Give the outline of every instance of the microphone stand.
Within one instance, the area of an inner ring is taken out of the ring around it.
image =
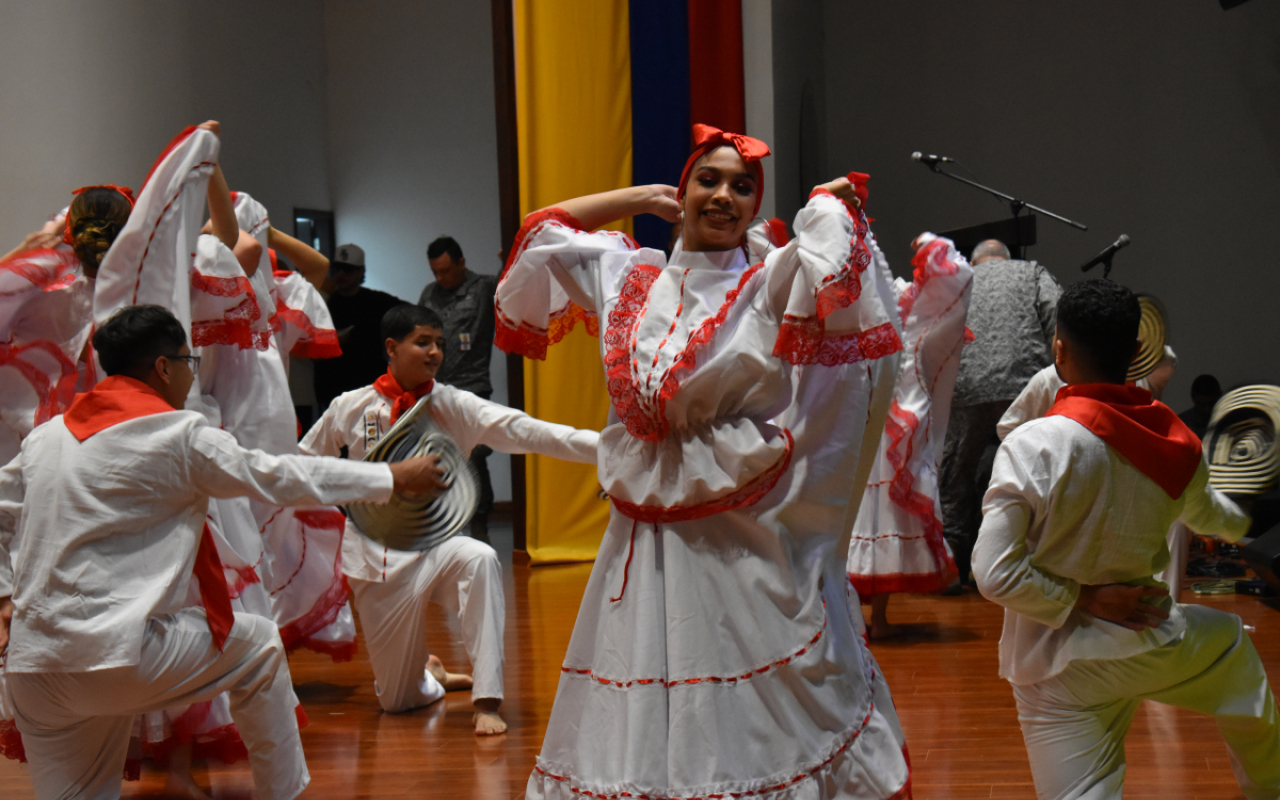
[[[938,163],[926,164],[933,172],[963,183],[985,192],[1008,204],[1015,219],[1025,210],[1040,213],[1083,231],[1088,229],[1087,225],[1067,218],[1038,206],[1026,202],[1007,194],[964,177],[941,170]]]

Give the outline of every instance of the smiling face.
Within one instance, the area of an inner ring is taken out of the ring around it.
[[[418,325],[404,340],[386,339],[385,344],[391,373],[403,390],[411,391],[434,379],[443,359],[445,340],[443,331],[436,326]]]
[[[708,153],[699,159],[691,173],[682,203],[683,216],[683,249],[691,251],[707,251],[728,250],[741,245],[754,215],[758,188],[757,172],[747,166],[735,149],[724,145]]]

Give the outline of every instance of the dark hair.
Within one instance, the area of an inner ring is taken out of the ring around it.
[[[1222,390],[1219,382],[1216,377],[1210,374],[1202,374],[1195,378],[1191,386],[1191,394],[1193,398],[1197,396],[1211,396],[1216,399],[1222,396]]]
[[[464,257],[461,247],[452,237],[447,236],[443,236],[436,239],[428,245],[427,254],[428,259],[434,259],[446,253],[451,257],[452,261],[456,264],[461,262]]]
[[[418,326],[425,326],[443,329],[442,321],[438,314],[432,309],[407,303],[401,303],[388,310],[384,315],[381,322],[382,340],[391,339],[402,341],[411,334]]]
[[[175,356],[187,342],[186,330],[169,310],[155,305],[140,305],[121,309],[112,315],[105,324],[93,334],[92,345],[107,376],[120,375],[141,379],[147,374],[159,356]]]
[[[93,218],[114,223],[119,227],[123,227],[128,220],[132,207],[128,199],[116,189],[105,187],[92,187],[85,190],[75,197],[69,207],[68,216],[72,222],[72,233],[75,234],[75,225],[80,219]]]
[[[1072,285],[1064,291],[1057,304],[1057,323],[1059,335],[1079,347],[1092,371],[1107,382],[1124,383],[1133,357],[1141,316],[1141,307],[1136,295],[1127,288],[1111,280],[1095,279]]]

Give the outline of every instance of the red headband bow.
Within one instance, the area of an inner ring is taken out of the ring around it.
[[[769,147],[763,141],[741,134],[726,132],[712,126],[698,123],[693,126],[693,134],[695,149],[684,166],[678,187],[677,201],[683,198],[693,166],[697,160],[707,153],[721,146],[733,147],[747,165],[756,164],[755,171],[757,175],[757,191],[753,217],[758,213],[763,197],[763,170],[759,168],[758,163],[761,159],[771,154]]]
[[[85,186],[77,189],[72,192],[73,197],[81,194],[88,190],[100,188],[113,190],[122,195],[129,203],[131,210],[135,204],[135,199],[131,190],[127,187],[118,186],[113,184],[105,184],[103,185],[97,185]],[[65,221],[65,227],[63,235],[63,242],[70,246],[74,244],[74,237],[71,228],[71,215],[69,209]]]

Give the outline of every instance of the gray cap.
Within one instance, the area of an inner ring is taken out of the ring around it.
[[[362,248],[354,244],[349,243],[338,246],[333,261],[339,263],[360,267],[365,267],[365,254]]]

